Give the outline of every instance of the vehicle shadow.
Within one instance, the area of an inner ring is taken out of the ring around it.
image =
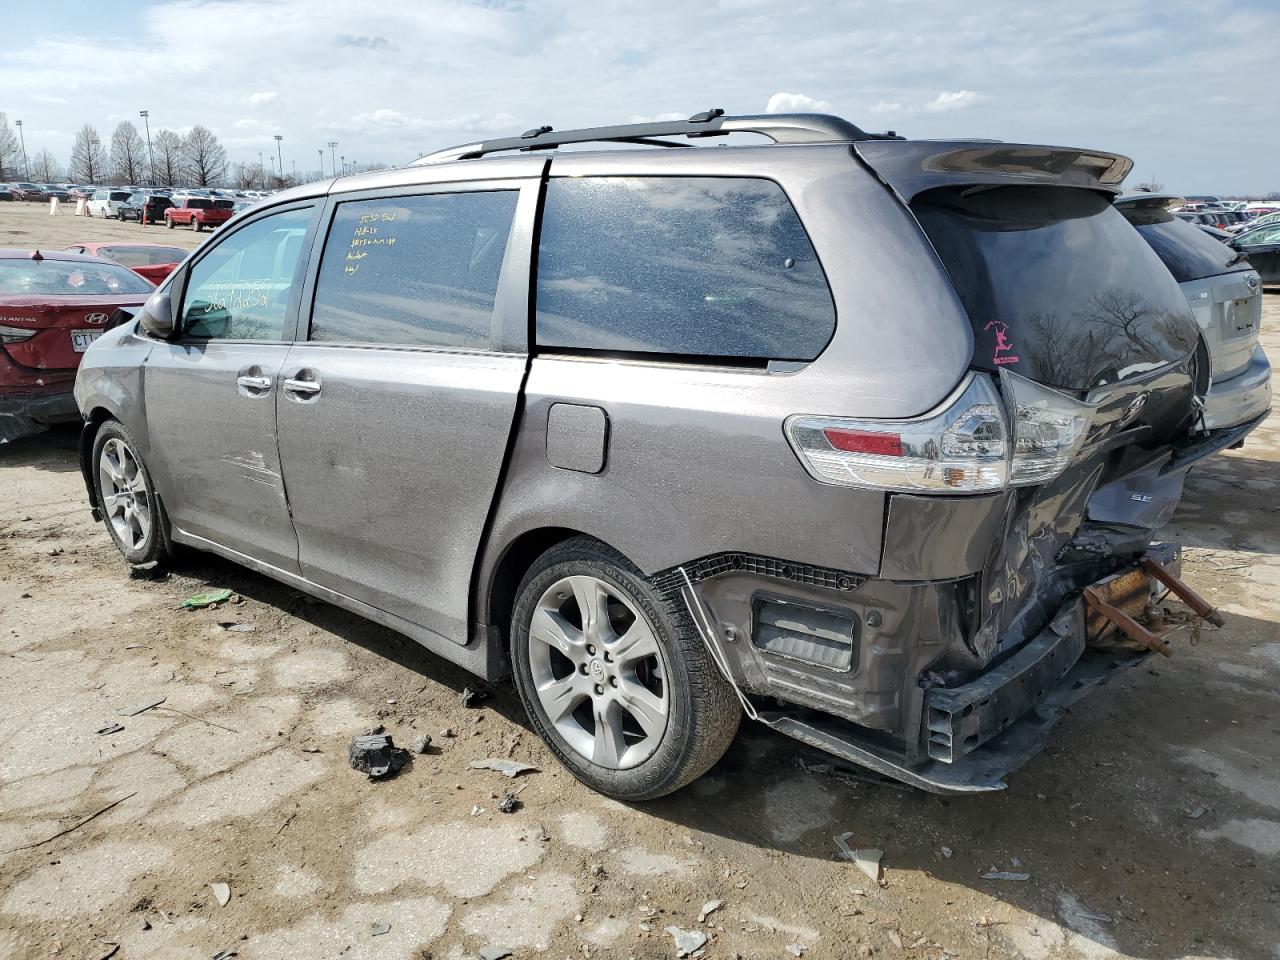
[[[40,433],[0,443],[0,469],[15,467],[28,467],[40,470],[59,473],[79,471],[78,452],[79,422],[55,425]]]

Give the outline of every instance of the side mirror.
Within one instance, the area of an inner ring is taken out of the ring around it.
[[[140,327],[150,335],[159,339],[168,339],[173,335],[175,328],[174,306],[167,287],[154,293],[144,304],[139,315]]]

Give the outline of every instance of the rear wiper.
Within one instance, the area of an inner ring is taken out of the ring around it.
[[[1244,252],[1236,252],[1234,256],[1225,264],[1228,268],[1248,259]]]

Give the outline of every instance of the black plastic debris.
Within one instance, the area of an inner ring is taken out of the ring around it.
[[[120,732],[124,730],[124,726],[118,723],[110,723],[97,730],[96,733],[100,735],[109,735]]]
[[[498,806],[498,810],[504,814],[509,814],[514,812],[520,807],[521,803],[514,792],[506,791]]]
[[[358,736],[352,739],[348,751],[348,759],[351,767],[368,775],[370,779],[381,778],[396,773],[409,762],[409,753],[403,749],[396,747],[390,735],[380,734]]]

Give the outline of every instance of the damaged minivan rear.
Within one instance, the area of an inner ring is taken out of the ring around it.
[[[1103,151],[979,141],[923,142],[866,133],[843,119],[811,114],[729,117],[713,110],[681,121],[559,132],[543,129],[430,154],[408,167],[287,190],[232,225],[171,277],[135,321],[110,332],[88,352],[76,389],[86,422],[82,461],[96,511],[130,563],[162,559],[173,542],[211,550],[394,628],[489,679],[511,676],[534,729],[575,776],[608,795],[637,801],[672,792],[703,773],[724,753],[743,715],[880,774],[944,794],[993,790],[1039,750],[1066,707],[1120,669],[1178,645],[1177,625],[1156,613],[1155,598],[1172,590],[1195,618],[1221,619],[1179,576],[1178,546],[1157,541],[1195,461],[1238,443],[1266,414],[1222,428],[1204,416],[1211,375],[1194,315],[1176,279],[1113,204],[1131,162]],[[227,408],[196,451],[182,441],[203,412],[181,398],[229,377]],[[270,289],[249,325],[225,290]],[[731,134],[758,134],[772,143],[670,150]],[[257,499],[254,512],[226,520],[237,489]],[[120,525],[122,501],[153,526]],[[252,331],[266,323],[270,347],[254,352]],[[203,286],[201,257],[221,266]]]

